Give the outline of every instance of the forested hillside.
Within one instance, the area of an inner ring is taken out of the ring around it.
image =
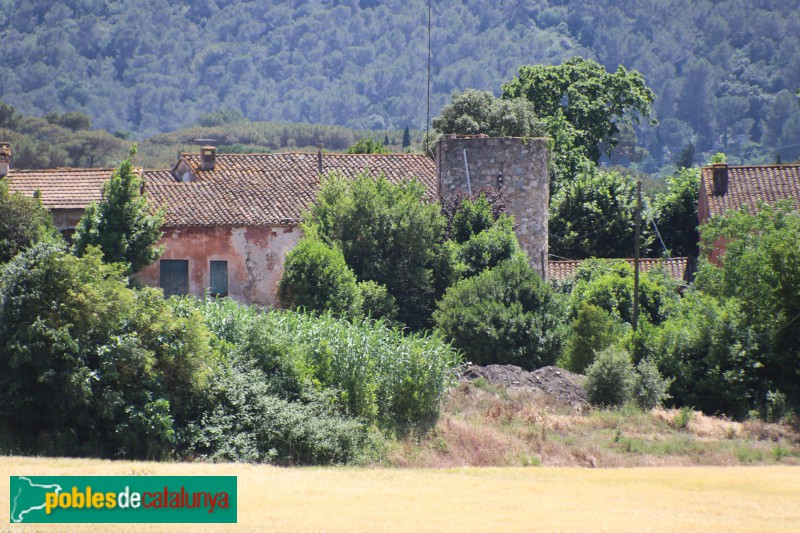
[[[139,138],[195,124],[201,115],[224,109],[239,110],[247,119],[333,124],[376,130],[424,127],[426,109],[427,5],[423,0],[319,0],[283,2],[212,0],[183,1],[5,0],[0,4],[0,52],[5,66],[0,81],[0,98],[26,114],[78,111],[91,116],[96,127],[125,132]],[[725,150],[732,162],[790,160],[800,157],[800,112],[795,91],[800,87],[800,2],[796,0],[732,0],[721,2],[680,0],[576,0],[500,1],[463,0],[433,3],[432,34],[432,114],[436,114],[455,89],[475,88],[500,92],[500,85],[512,78],[521,64],[558,63],[576,54],[598,60],[612,71],[619,65],[639,70],[656,94],[655,111],[660,125],[641,127],[637,142],[647,150],[618,156],[621,163],[639,160],[641,170],[654,171],[684,156],[699,163],[702,151]]]

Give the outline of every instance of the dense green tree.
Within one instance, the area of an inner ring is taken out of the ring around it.
[[[580,306],[584,303],[601,308],[623,322],[631,323],[633,314],[634,268],[625,260],[590,259],[582,262],[576,274],[570,297],[570,306],[574,317],[580,310]],[[678,297],[677,282],[665,272],[657,269],[640,274],[639,296],[640,300],[640,322],[661,323],[668,315],[669,309]]]
[[[615,319],[608,311],[586,302],[580,302],[577,311],[576,316],[571,325],[571,329],[564,355],[565,368],[573,372],[583,374],[593,362],[598,351],[605,349],[618,340],[622,329],[620,321]]]
[[[633,257],[635,241],[635,222],[636,188],[633,178],[623,174],[592,169],[579,175],[571,182],[567,183],[551,198],[549,227],[551,252],[558,256],[573,259],[581,259],[589,257]],[[646,237],[642,242],[642,250],[647,251],[649,243]]]
[[[523,99],[505,100],[495,98],[491,92],[470,89],[461,93],[453,92],[451,103],[444,106],[438,116],[433,119],[432,124],[435,130],[442,134],[457,134],[472,135],[485,134],[491,136],[507,136],[524,137],[542,135],[545,131],[537,119],[534,106]]]
[[[7,180],[0,179],[0,264],[6,263],[22,250],[43,239],[55,236],[56,232],[50,213],[42,207],[40,199],[26,197],[19,193],[10,193]]]
[[[365,172],[351,179],[335,173],[326,177],[303,225],[306,235],[317,238],[330,247],[338,247],[359,281],[373,281],[384,286],[399,306],[398,319],[414,329],[420,329],[429,323],[435,289],[433,268],[440,253],[445,221],[437,205],[425,201],[425,188],[420,182],[413,181],[398,185],[390,184],[383,175],[376,178]]]
[[[755,215],[743,210],[726,213],[726,217],[713,217],[701,230],[704,250],[709,253],[718,242],[724,242],[725,249],[720,267],[708,262],[702,263],[698,273],[698,287],[720,300],[733,299],[747,312],[744,322],[758,335],[758,344],[763,357],[755,374],[762,384],[761,392],[766,393],[765,387],[773,387],[789,396],[795,405],[800,401],[800,347],[796,341],[800,336],[800,232],[800,214],[790,200],[773,205],[761,205]]]
[[[438,308],[434,315],[437,330],[464,352],[466,359],[477,364],[514,364],[530,370],[555,363],[567,331],[564,323],[565,309],[562,301],[527,263],[523,256],[511,260],[502,262],[495,267],[453,285],[438,304]]]
[[[385,154],[390,152],[386,145],[370,137],[363,137],[347,149],[347,154]]]
[[[699,253],[698,210],[698,198],[700,191],[700,168],[695,168],[681,170],[667,179],[667,189],[656,196],[653,202],[653,210],[644,212],[654,217],[661,237],[671,256],[684,256],[697,257]]]
[[[628,71],[620,65],[614,73],[607,72],[604,66],[592,60],[575,57],[558,66],[536,65],[520,67],[518,76],[503,85],[503,96],[507,98],[524,98],[532,102],[535,110],[549,127],[547,120],[562,113],[564,117],[575,130],[576,134],[575,144],[584,148],[587,156],[594,162],[598,162],[600,157],[600,144],[604,142],[612,149],[615,145],[614,137],[619,131],[619,124],[650,117],[655,94],[645,83],[643,75],[636,71]]]
[[[402,148],[407,148],[411,146],[411,137],[408,126],[406,125],[404,130],[403,133],[402,144]]]
[[[33,454],[82,455],[152,459],[168,458],[188,443],[188,423],[199,416],[196,410],[213,358],[207,331],[196,313],[181,318],[172,314],[158,290],[128,290],[122,264],[103,264],[99,250],[91,246],[81,259],[68,254],[61,244],[39,243],[18,255],[0,271],[0,438],[4,449]]]
[[[284,271],[278,286],[278,296],[283,307],[294,309],[303,308],[309,311],[322,311],[329,310],[340,314],[351,315],[360,311],[361,301],[355,275],[347,265],[344,257],[339,249],[331,247],[312,237],[304,237],[287,255],[284,265]]]
[[[153,213],[153,209],[146,195],[141,190],[141,179],[137,176],[132,164],[131,159],[135,153],[134,147],[129,156],[112,175],[111,180],[104,185],[100,204],[91,203],[87,208],[76,229],[73,251],[81,257],[91,245],[99,246],[107,262],[120,262],[126,264],[128,273],[133,273],[156,260],[164,250],[156,245],[161,236],[161,227],[164,215],[162,210]]]
[[[689,406],[710,414],[723,414],[737,418],[744,418],[751,409],[760,407],[771,385],[759,382],[758,370],[765,362],[752,327],[747,324],[746,313],[736,300],[721,301],[706,294],[690,289],[671,311],[670,316],[657,328],[646,328],[646,334],[642,335],[644,347],[640,357],[653,360],[663,375],[673,379],[668,391],[674,403],[681,406]]]

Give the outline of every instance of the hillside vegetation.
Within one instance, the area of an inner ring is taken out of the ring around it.
[[[5,74],[0,80],[0,96],[27,114],[79,111],[92,117],[99,128],[130,133],[139,138],[196,123],[201,116],[222,109],[239,111],[247,119],[345,125],[357,129],[383,130],[425,126],[427,9],[425,1],[321,0],[267,3],[208,0],[201,2],[150,0],[133,3],[122,2],[46,1],[33,3],[14,0],[0,4],[0,40]],[[788,161],[800,157],[800,113],[795,92],[800,85],[800,20],[797,0],[661,1],[602,0],[576,1],[498,2],[489,9],[479,0],[463,0],[433,3],[431,111],[434,116],[455,89],[478,88],[499,93],[501,84],[512,79],[521,65],[560,63],[576,54],[595,59],[613,71],[619,65],[640,71],[656,94],[655,113],[661,124],[638,130],[639,143],[648,150],[634,155],[644,170],[655,171],[681,156],[721,149],[744,161]]]

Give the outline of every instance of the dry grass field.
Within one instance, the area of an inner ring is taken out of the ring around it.
[[[331,468],[284,468],[235,464],[114,462],[97,460],[0,457],[0,480],[15,475],[238,475],[239,523],[235,526],[112,526],[106,525],[25,527],[8,525],[9,482],[0,482],[0,528],[15,531],[105,531],[110,530],[155,531],[466,531],[582,530],[587,531],[800,531],[800,470],[790,466],[748,467],[686,467],[594,469],[580,468],[466,468],[444,469]]]
[[[547,396],[522,390],[513,390],[487,385],[479,386],[463,383],[449,392],[443,404],[441,415],[435,427],[423,435],[412,435],[391,444],[381,464],[417,468],[450,468],[464,466],[495,466],[623,467],[800,465],[800,427],[795,423],[773,424],[756,420],[737,422],[690,411],[684,423],[680,423],[681,411],[661,408],[645,413],[631,406],[610,410],[592,409],[582,413]]]

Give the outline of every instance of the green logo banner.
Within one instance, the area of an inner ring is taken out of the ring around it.
[[[237,523],[237,478],[233,476],[10,476],[10,523]]]

